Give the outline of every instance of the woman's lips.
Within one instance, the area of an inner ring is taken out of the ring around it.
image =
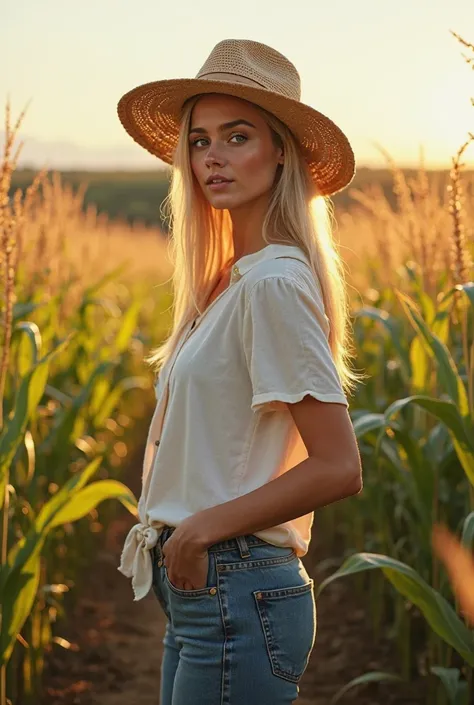
[[[215,191],[222,190],[226,187],[228,187],[234,181],[225,181],[221,182],[212,182],[209,184],[207,184],[208,188]]]

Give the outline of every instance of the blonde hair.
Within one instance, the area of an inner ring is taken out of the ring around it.
[[[349,395],[362,377],[350,368],[350,360],[353,356],[350,341],[349,304],[342,260],[336,249],[332,232],[332,209],[330,200],[318,194],[296,140],[288,127],[272,114],[252,103],[260,111],[270,128],[274,142],[284,148],[284,164],[278,166],[279,176],[273,186],[268,209],[262,228],[262,238],[267,243],[280,242],[299,246],[308,256],[314,276],[320,284],[326,313],[330,323],[329,344],[344,391]],[[169,194],[164,204],[165,210],[169,209],[172,257],[174,268],[172,279],[174,293],[172,330],[168,337],[145,359],[157,372],[171,355],[185,327],[198,313],[202,314],[205,304],[218,281],[222,271],[233,256],[232,224],[228,210],[215,210],[209,203],[195,181],[190,162],[188,135],[193,108],[201,94],[186,101],[183,111],[179,137],[174,156]]]

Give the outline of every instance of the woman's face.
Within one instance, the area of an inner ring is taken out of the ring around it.
[[[206,198],[214,208],[232,210],[257,199],[270,190],[273,184],[278,163],[283,163],[283,151],[273,143],[270,128],[257,108],[248,102],[232,96],[211,94],[201,97],[194,107],[191,117],[189,136],[190,161],[193,172]],[[217,174],[230,181],[216,186],[206,183],[210,177]]]

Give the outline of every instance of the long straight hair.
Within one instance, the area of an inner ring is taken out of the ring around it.
[[[259,106],[251,104],[260,111],[269,126],[274,143],[284,149],[284,163],[278,167],[262,229],[262,238],[268,244],[278,242],[299,246],[307,255],[314,275],[320,286],[326,314],[329,320],[329,345],[345,394],[351,394],[362,377],[351,368],[350,361],[353,355],[348,297],[343,262],[335,246],[332,229],[333,214],[331,202],[318,193],[298,144],[289,128],[276,117]],[[170,357],[187,324],[198,314],[202,314],[205,304],[218,281],[222,271],[233,257],[232,223],[228,211],[215,209],[206,199],[195,179],[191,166],[188,135],[193,107],[201,96],[196,95],[184,104],[179,136],[173,162],[169,193],[162,208],[169,213],[171,258],[174,266],[172,280],[174,293],[172,330],[166,339],[144,359],[157,373]]]

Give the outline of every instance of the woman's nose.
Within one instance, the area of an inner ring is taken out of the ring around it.
[[[223,158],[214,150],[208,152],[205,158],[205,165],[207,166],[211,166],[216,163],[221,164],[223,163]]]

